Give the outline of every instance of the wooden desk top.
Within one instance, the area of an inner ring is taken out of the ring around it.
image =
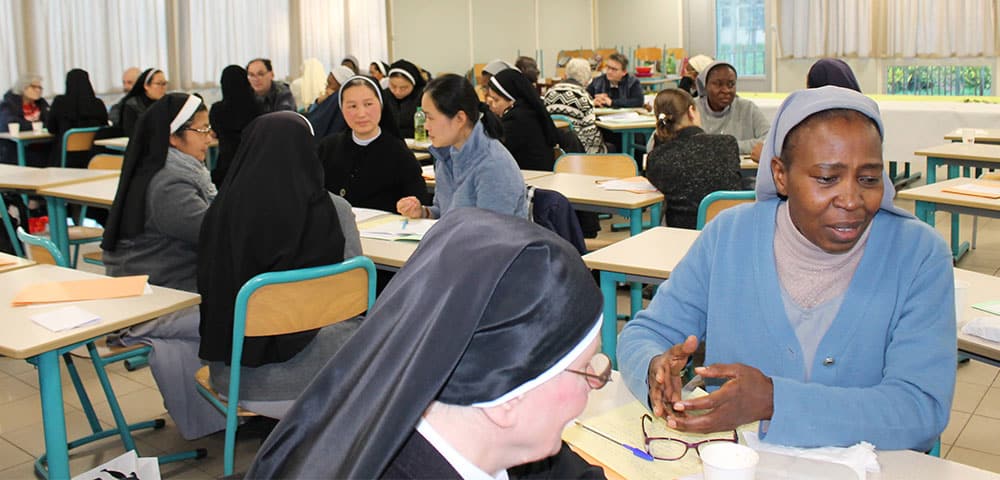
[[[633,111],[642,114],[648,113],[643,107],[625,108],[596,107],[592,110],[596,116],[606,115],[620,113],[631,112]]]
[[[396,268],[401,268],[405,262],[409,259],[418,246],[419,242],[401,241],[391,241],[361,237],[361,242],[363,254],[371,259],[375,264],[388,266]]]
[[[0,133],[0,139],[5,139],[15,141],[19,140],[24,141],[37,141],[50,140],[54,138],[52,134],[44,130],[40,133],[36,133],[32,130],[22,131],[15,135],[8,132]]]
[[[30,266],[35,264],[35,262],[27,259],[1,252],[0,253],[0,263],[15,262],[12,264],[0,265],[0,273],[7,272]]]
[[[655,119],[651,116],[649,116],[648,120],[644,119],[640,121],[620,122],[616,121],[608,122],[610,121],[596,120],[596,126],[612,131],[616,131],[638,129],[655,129],[656,125]]]
[[[985,129],[975,128],[975,137],[977,141],[996,143],[1000,143],[1000,129]],[[943,139],[951,141],[962,141],[962,129],[955,129],[945,135]]]
[[[1000,145],[980,144],[946,143],[939,145],[925,148],[915,151],[914,155],[919,156],[963,160],[974,160],[992,162],[1000,162]]]
[[[38,307],[10,307],[11,299],[25,286],[44,282],[79,280],[103,277],[95,274],[48,265],[36,265],[0,274],[0,316],[3,320],[2,334],[0,338],[0,353],[14,358],[23,359],[128,327],[200,303],[200,295],[161,287],[152,286],[153,294],[126,298],[55,304]],[[89,325],[60,332],[52,332],[30,321],[31,316],[65,307],[72,304],[100,316],[101,320]]]
[[[655,227],[637,235],[584,255],[583,259],[588,268],[663,279],[669,278],[671,272],[688,251],[699,235],[701,231],[667,227]]]
[[[414,155],[417,160],[421,162],[426,161],[431,159],[431,155],[427,152],[423,152],[417,151],[413,153],[415,154]]]
[[[757,170],[759,166],[759,162],[753,160],[748,157],[750,156],[741,156],[740,161],[740,170]]]
[[[106,170],[95,170],[68,168],[47,168],[17,167],[16,171],[5,167],[0,178],[0,188],[32,191],[52,187],[104,178],[118,177],[121,172]]]
[[[105,206],[111,206],[115,197],[119,181],[119,175],[111,177],[40,189],[36,192],[40,195],[56,197],[83,203],[90,205]]]
[[[972,308],[972,304],[988,301],[1000,300],[1000,278],[984,274],[956,268],[954,271],[956,280],[968,282],[969,286],[965,300],[967,304],[966,308],[960,313],[959,324],[962,325],[978,317],[991,316],[991,314]],[[965,334],[958,330],[958,347],[962,349],[1000,362],[1000,343]]]
[[[528,184],[540,188],[558,191],[568,198],[571,203],[579,204],[628,209],[641,208],[663,201],[663,196],[660,192],[644,193],[635,193],[623,191],[613,191],[605,190],[595,182],[611,178],[605,177],[566,173],[553,173],[553,174],[526,180]]]
[[[949,180],[942,181],[927,185],[902,190],[898,192],[897,197],[906,200],[916,200],[988,210],[1000,211],[1000,199],[991,199],[971,195],[943,192],[943,189],[959,185],[986,181],[967,178],[957,178]]]

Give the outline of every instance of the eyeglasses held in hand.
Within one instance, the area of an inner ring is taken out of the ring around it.
[[[686,455],[690,448],[694,448],[700,457],[700,447],[706,445],[718,442],[738,443],[738,439],[736,430],[732,430],[730,437],[706,439],[696,442],[687,442],[678,438],[666,437],[650,437],[647,431],[647,423],[653,424],[654,420],[649,414],[642,415],[642,426],[646,451],[656,460],[669,461],[675,461],[680,459]]]
[[[600,352],[593,356],[586,368],[586,371],[581,371],[570,369],[566,369],[565,371],[586,377],[588,383],[592,389],[597,390],[602,388],[611,380],[612,366],[611,361],[609,356]]]

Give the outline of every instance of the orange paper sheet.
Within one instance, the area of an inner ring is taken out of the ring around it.
[[[26,287],[17,294],[12,301],[12,306],[23,306],[33,304],[105,299],[129,297],[142,295],[148,280],[148,275],[140,275],[127,277],[109,278],[99,278],[95,279],[37,284]]]

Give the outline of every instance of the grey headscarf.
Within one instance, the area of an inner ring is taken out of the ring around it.
[[[834,86],[823,87],[796,91],[788,95],[776,112],[762,150],[756,184],[756,200],[767,200],[778,196],[771,169],[771,159],[781,155],[781,149],[787,135],[792,129],[811,115],[823,111],[835,109],[848,109],[857,111],[870,118],[876,123],[880,137],[884,139],[884,130],[877,103],[873,100],[853,90]],[[897,207],[893,203],[895,192],[892,181],[884,169],[883,178],[884,191],[880,208],[894,214],[907,217],[914,217],[911,213]]]
[[[736,71],[735,67],[729,62],[720,60],[716,60],[707,65],[704,69],[700,71],[696,79],[696,87],[698,92],[699,98],[707,98],[707,93],[706,88],[709,74],[712,70],[721,65],[725,65],[731,67],[735,73]]]
[[[487,64],[482,70],[491,75],[495,75],[504,70],[514,68],[511,64],[503,60],[499,59],[495,59]]]

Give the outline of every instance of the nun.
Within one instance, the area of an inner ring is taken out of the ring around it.
[[[373,61],[369,66],[368,72],[370,76],[376,79],[379,84],[381,89],[385,90],[389,89],[388,72],[390,68],[388,64],[381,61]]]
[[[588,465],[561,442],[562,428],[584,410],[590,390],[603,387],[610,375],[610,359],[599,352],[601,296],[575,248],[553,233],[520,218],[477,209],[458,209],[435,225],[378,300],[357,333],[324,367],[261,448],[246,478],[507,478],[586,478],[603,478],[603,471]]]
[[[530,82],[518,69],[506,69],[491,77],[488,84],[487,103],[494,114],[501,118],[504,131],[503,144],[512,155],[521,169],[551,171],[554,164],[554,148],[558,146],[557,132],[547,110]]]
[[[392,117],[383,101],[382,91],[374,79],[364,76],[355,76],[346,82],[339,91],[341,108],[349,130],[326,138],[319,143],[318,156],[324,166],[326,190],[343,197],[353,206],[394,212],[398,201],[406,196],[427,197],[427,188],[419,163],[402,139],[392,133],[396,129]],[[382,127],[388,124],[392,125],[385,131]]]
[[[155,68],[151,68],[142,72],[133,86],[122,102],[123,106],[120,113],[120,118],[115,126],[120,126],[126,137],[131,137],[134,132],[139,116],[155,102],[166,94],[168,82],[163,71]],[[117,119],[111,119],[113,123]]]
[[[810,69],[807,75],[807,88],[816,88],[828,85],[832,85],[850,89],[860,93],[861,89],[857,80],[850,66],[843,60],[836,58],[823,58],[816,61]]]
[[[210,113],[210,119],[212,127],[218,137],[219,149],[215,168],[212,172],[212,180],[217,187],[222,185],[231,163],[240,145],[244,128],[255,118],[265,112],[263,105],[257,102],[252,87],[247,78],[247,71],[239,65],[229,65],[223,71],[221,77],[221,86],[222,100],[213,104]]]
[[[349,68],[353,73],[354,76],[360,74],[359,67],[360,63],[356,57],[352,55],[348,54],[341,61],[340,65]]]
[[[830,86],[792,92],[779,107],[768,135],[756,187],[756,202],[727,209],[710,222],[649,305],[624,327],[619,338],[619,366],[631,392],[679,431],[716,432],[759,421],[758,436],[766,442],[797,447],[849,446],[866,440],[880,450],[930,450],[948,422],[955,381],[956,333],[952,260],[948,246],[934,229],[893,204],[894,188],[883,167],[882,146],[884,130],[876,102],[852,90]],[[702,341],[706,346],[705,366],[693,370],[709,383],[709,396],[680,401],[680,371]],[[686,415],[691,410],[708,410],[705,415]]]
[[[48,130],[59,143],[60,147],[52,148],[52,159],[49,165],[60,166],[62,152],[61,147],[62,138],[66,131],[74,128],[97,127],[107,126],[108,114],[105,104],[96,96],[87,72],[81,69],[73,69],[67,73],[65,81],[65,93],[55,97],[48,114],[47,125]],[[66,167],[79,168],[86,168],[91,156],[89,150],[80,152],[67,152]]]
[[[309,122],[299,113],[283,111],[263,115],[250,123],[220,193],[206,214],[201,230],[198,252],[197,279],[202,297],[200,327],[201,343],[198,355],[209,364],[211,384],[216,391],[228,391],[231,358],[235,299],[239,290],[248,280],[261,273],[334,264],[361,254],[360,240],[350,205],[342,198],[329,194],[324,188],[322,167],[316,155],[315,139]],[[279,419],[316,373],[350,336],[361,321],[356,317],[321,329],[291,334],[248,338],[244,340],[240,388],[240,405],[264,416]]]
[[[696,80],[701,71],[714,61],[708,55],[698,54],[686,60],[682,68],[682,76],[678,83],[677,88],[685,91],[695,98],[698,97],[698,93]]]
[[[387,99],[397,113],[397,122],[398,128],[403,138],[414,138],[414,115],[421,102],[424,88],[427,82],[421,74],[421,70],[414,64],[406,60],[401,59],[392,64],[388,74],[390,95]]]
[[[740,155],[748,155],[755,161],[770,161],[760,155],[769,126],[767,119],[754,102],[740,97],[736,93],[737,72],[730,63],[723,61],[716,61],[709,64],[697,77],[697,87],[698,91],[697,104],[702,121],[702,126],[706,133],[731,135],[737,138]]]
[[[148,275],[150,284],[198,293],[196,274],[200,228],[205,214],[217,193],[204,163],[211,137],[208,112],[199,96],[173,92],[153,103],[139,118],[127,148],[117,191],[109,215],[101,245],[108,276]],[[149,363],[167,409],[184,439],[195,439],[225,428],[225,418],[197,393],[193,380],[194,373],[202,366],[199,360],[198,307],[193,307],[130,328],[120,333],[118,342],[125,345],[145,344],[152,345]]]
[[[312,127],[317,138],[324,138],[347,130],[347,125],[340,109],[339,90],[344,83],[354,75],[347,66],[338,66],[333,68],[327,77],[325,90],[307,110],[306,115]]]

